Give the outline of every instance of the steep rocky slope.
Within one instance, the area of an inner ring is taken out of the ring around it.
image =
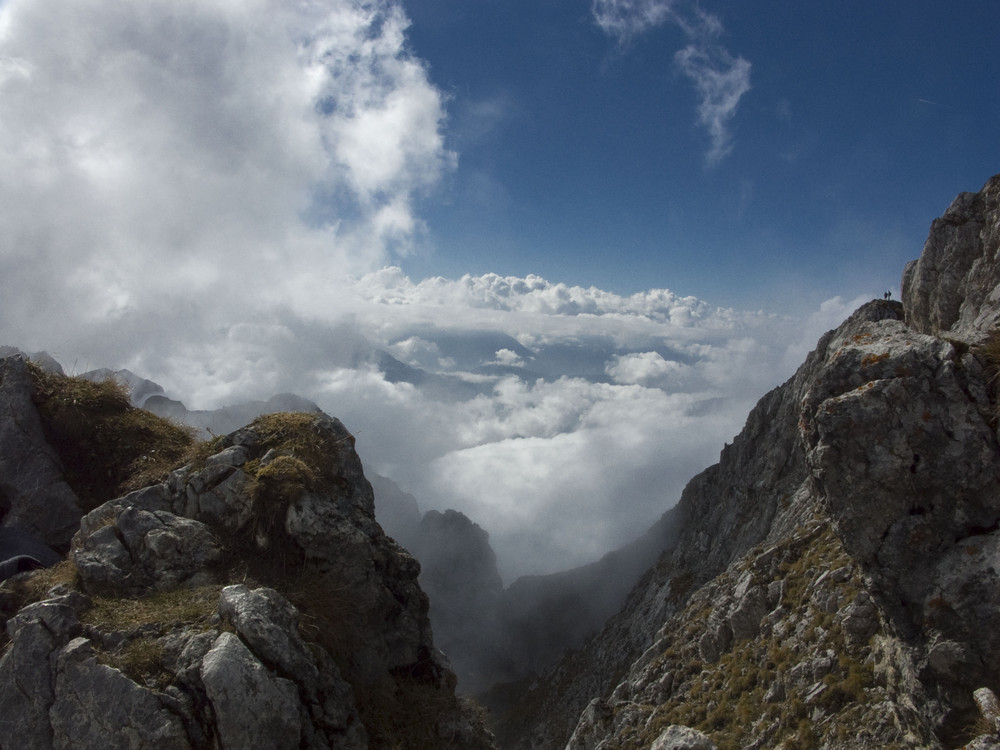
[[[376,519],[382,528],[421,562],[420,585],[431,597],[430,617],[437,645],[446,652],[459,680],[459,690],[466,694],[478,692],[496,683],[534,674],[554,662],[565,649],[577,647],[617,611],[631,587],[667,545],[675,530],[668,513],[640,538],[590,564],[553,574],[522,577],[504,589],[487,533],[465,515],[454,511],[420,513],[417,500],[385,477],[369,474],[375,497]],[[317,404],[292,394],[281,394],[266,401],[243,402],[208,411],[193,411],[165,395],[163,387],[128,370],[101,369],[82,373],[79,378],[99,384],[111,379],[127,389],[130,404],[191,428],[203,438],[230,432],[259,416],[284,411],[320,413]],[[25,543],[23,536],[10,545],[0,529],[0,562],[0,569],[24,564],[23,552],[51,564],[53,553]],[[63,375],[62,367],[45,352],[32,353],[30,360],[52,374]],[[27,356],[12,347],[0,347],[0,355]],[[79,435],[72,434],[64,441],[71,450]],[[71,513],[71,529],[79,513]]]
[[[691,480],[654,543],[667,547],[602,630],[539,677],[497,687],[486,696],[505,750],[724,748],[1000,747],[1000,481],[997,375],[1000,365],[1000,176],[978,193],[961,195],[933,226],[922,256],[904,270],[902,302],[873,301],[823,337],[792,379],[762,398],[718,463]],[[69,747],[264,748],[493,748],[474,705],[455,697],[455,678],[431,637],[427,598],[417,582],[419,566],[375,521],[372,491],[344,425],[320,413],[270,415],[208,444],[132,405],[116,386],[47,374],[13,355],[0,358],[0,554],[14,564],[0,594],[6,636],[0,636],[0,749]],[[538,612],[518,612],[501,590],[484,532],[461,514],[431,513],[410,543],[423,556],[435,598],[452,606],[445,619],[449,650],[493,642],[492,660],[529,645],[508,626]],[[603,567],[521,584],[519,596],[568,619],[560,638],[583,621],[558,598],[569,590],[573,608],[600,570],[616,571],[612,558]]]
[[[600,629],[606,620],[618,610],[631,588],[674,537],[675,527],[669,512],[640,538],[590,564],[553,574],[520,577],[504,589],[486,531],[457,510],[419,512],[416,500],[386,478],[373,476],[377,517],[382,527],[421,562],[420,583],[431,599],[430,616],[437,644],[447,653],[459,678],[459,690],[473,695],[495,684],[534,675],[552,663],[568,648],[575,648]]]
[[[492,748],[476,707],[454,695],[455,677],[431,639],[426,596],[417,584],[418,563],[375,523],[372,492],[349,434],[338,421],[321,414],[287,413],[265,416],[223,438],[197,445],[186,432],[130,405],[117,385],[46,375],[15,357],[0,360],[0,406],[4,407],[1,455],[18,448],[20,460],[0,463],[5,528],[68,555],[54,568],[15,575],[0,588],[0,606],[6,625],[0,669],[0,748],[397,748]],[[150,476],[166,476],[165,481],[142,486]]]
[[[677,507],[679,537],[630,594],[625,606],[601,633],[532,684],[497,689],[490,695],[502,747],[513,748],[828,747],[959,747],[974,734],[979,713],[973,698],[976,688],[1000,689],[1000,446],[997,435],[997,378],[1000,306],[1000,176],[977,194],[962,194],[933,226],[923,256],[904,272],[903,305],[882,300],[871,302],[823,337],[793,378],[762,399],[718,463],[690,481]]]

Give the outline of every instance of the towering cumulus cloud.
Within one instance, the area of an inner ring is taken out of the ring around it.
[[[688,43],[675,54],[675,62],[679,69],[693,84],[698,95],[698,122],[708,134],[711,143],[705,159],[709,165],[715,165],[731,151],[732,139],[729,123],[735,114],[740,100],[750,89],[751,64],[742,57],[733,57],[720,42],[723,26],[718,17],[686,2],[674,0],[593,0],[592,11],[595,23],[624,48],[641,34],[668,21],[682,29]]]
[[[421,63],[404,51],[405,16],[397,5],[387,1],[286,3],[278,0],[152,0],[138,4],[83,0],[68,5],[50,0],[11,0],[0,6],[0,259],[4,283],[2,333],[22,340],[61,328],[64,338],[93,335],[99,341],[104,324],[178,315],[177,299],[196,295],[209,310],[255,307],[274,301],[306,306],[324,292],[317,280],[379,268],[390,252],[405,252],[421,228],[413,203],[455,160],[442,144],[443,102]]]

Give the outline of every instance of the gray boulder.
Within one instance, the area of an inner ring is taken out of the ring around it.
[[[667,728],[651,745],[650,750],[716,750],[716,745],[703,733],[690,727],[674,725]]]
[[[258,589],[252,591],[242,584],[226,586],[220,594],[219,612],[223,619],[231,623],[239,635],[266,663],[284,674],[294,675],[306,684],[314,684],[318,672],[307,649],[298,632],[297,612],[287,600],[272,589]]]
[[[54,700],[48,714],[53,736],[52,747],[58,750],[99,747],[115,750],[137,750],[141,748],[154,748],[166,750],[190,750],[191,746],[182,721],[154,692],[138,685],[118,670],[99,663],[90,640],[80,637],[72,640],[55,655],[55,681]]]
[[[136,595],[152,590],[169,590],[183,584],[192,585],[207,581],[207,568],[222,556],[222,546],[205,524],[164,511],[149,511],[130,505],[117,513],[112,523],[97,529],[89,535],[76,537],[71,555],[87,592]]]
[[[201,676],[215,716],[221,746],[223,750],[293,750],[299,747],[302,732],[297,691],[294,683],[286,679],[274,676],[247,648],[237,636],[223,631],[202,661]]]

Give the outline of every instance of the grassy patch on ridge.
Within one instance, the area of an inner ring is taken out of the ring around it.
[[[196,442],[193,431],[133,406],[126,386],[112,379],[94,383],[83,378],[46,373],[36,366],[30,365],[36,386],[34,397],[46,437],[63,462],[67,480],[77,494],[86,512],[108,500],[137,488],[160,481],[189,454]]]

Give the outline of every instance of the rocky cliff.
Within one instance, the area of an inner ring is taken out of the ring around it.
[[[665,750],[680,748],[1000,748],[1000,439],[1000,331],[1000,176],[978,193],[962,194],[933,226],[922,256],[904,270],[902,303],[873,300],[824,337],[792,378],[763,398],[717,464],[693,479],[649,543],[665,549],[603,629],[538,677],[498,686],[486,695],[499,745],[508,750]],[[418,563],[375,522],[372,491],[344,425],[318,412],[269,415],[208,443],[132,404],[115,383],[63,377],[12,355],[0,358],[0,600],[7,635],[0,637],[0,748],[494,748],[477,707],[455,696],[455,677],[432,639]],[[624,570],[614,556],[592,569],[501,589],[484,531],[459,513],[431,513],[408,543],[425,559],[431,592],[440,604],[449,648],[502,660],[512,651],[523,665],[527,637],[512,637],[520,618],[548,622],[561,643],[580,639],[588,585]],[[625,568],[652,551],[641,544]],[[399,512],[413,523],[419,515],[414,505]],[[148,388],[153,403],[179,409]]]
[[[373,496],[350,435],[339,421],[317,413],[282,413],[262,417],[224,437],[200,444],[183,430],[133,406],[120,386],[45,373],[16,356],[0,360],[0,479],[4,531],[16,542],[66,559],[54,567],[15,574],[0,587],[0,610],[6,625],[0,671],[0,748],[197,748],[225,750],[252,748],[493,748],[480,711],[454,694],[455,679],[444,656],[434,646],[415,559],[382,532],[374,517]]]
[[[540,749],[824,747],[828,748],[959,747],[982,731],[977,747],[994,746],[996,728],[981,718],[974,696],[980,687],[1000,691],[1000,448],[997,435],[1000,296],[1000,181],[997,176],[977,194],[962,194],[932,227],[923,255],[904,271],[902,303],[873,300],[824,337],[792,378],[760,400],[739,436],[721,452],[720,462],[690,481],[674,511],[679,534],[603,631],[532,684],[503,687],[489,695],[502,747]]]
[[[376,502],[376,516],[383,528],[421,562],[420,583],[431,599],[430,615],[436,642],[448,655],[459,679],[461,692],[476,694],[495,684],[533,677],[569,648],[575,648],[600,629],[606,620],[619,609],[630,589],[673,538],[675,530],[669,512],[643,536],[589,564],[558,573],[520,577],[504,589],[487,532],[457,510],[419,512],[417,500],[384,477],[372,476]]]

